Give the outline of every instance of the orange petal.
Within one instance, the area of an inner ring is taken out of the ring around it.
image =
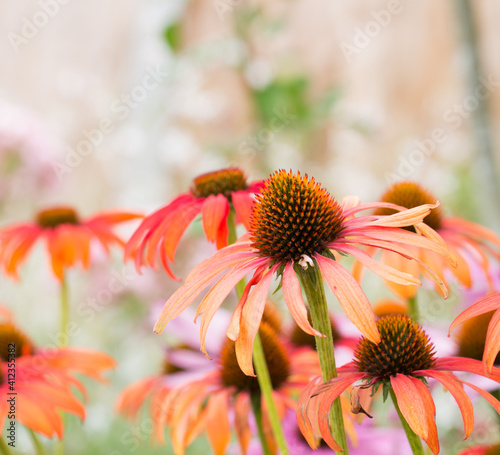
[[[340,265],[336,262],[319,255],[314,255],[317,261],[323,276],[329,287],[337,298],[346,315],[361,332],[366,338],[375,343],[380,343],[380,335],[377,328],[373,311],[369,301],[356,280]]]
[[[403,416],[410,427],[421,439],[427,440],[429,433],[427,414],[424,402],[417,387],[413,384],[412,380],[406,376],[398,373],[396,376],[391,376],[391,385],[396,396],[398,405]]]
[[[228,393],[225,389],[216,393],[209,398],[207,405],[206,429],[209,440],[215,455],[224,455],[226,449],[231,440],[231,428],[228,417],[229,413],[228,402]]]
[[[448,336],[456,327],[464,322],[469,319],[483,314],[488,312],[493,311],[500,309],[500,293],[496,293],[477,302],[472,305],[464,311],[457,316],[450,326]]]
[[[241,369],[247,376],[255,376],[252,359],[253,348],[254,340],[259,328],[266,302],[268,292],[274,277],[274,273],[277,266],[274,266],[256,285],[248,297],[245,304],[242,309],[240,321],[240,332],[235,344],[236,358]]]
[[[202,222],[204,231],[208,240],[213,243],[216,241],[217,235],[222,223],[227,223],[227,218],[229,211],[229,204],[226,198],[223,194],[216,195],[218,196],[212,195],[205,199],[202,208]]]
[[[299,327],[305,332],[311,335],[321,337],[325,336],[313,328],[310,324],[308,319],[307,310],[303,299],[301,287],[298,279],[293,268],[292,263],[287,263],[283,275],[283,281],[282,285],[284,300],[293,318]]]
[[[496,357],[500,351],[500,310],[497,310],[493,315],[488,327],[484,352],[483,359],[486,369],[489,373],[492,370]]]
[[[232,202],[239,221],[244,225],[247,231],[250,229],[250,216],[252,207],[254,202],[254,198],[246,191],[235,191],[231,196]]]
[[[427,419],[429,431],[428,438],[425,440],[431,450],[434,454],[438,454],[440,450],[436,424],[435,421],[436,408],[428,387],[418,378],[409,376],[410,379],[416,387],[419,392],[422,399],[427,412]]]
[[[467,394],[463,389],[462,385],[458,382],[454,376],[446,373],[434,371],[426,370],[426,376],[432,377],[439,381],[445,388],[449,390],[459,407],[462,415],[464,426],[465,439],[469,438],[474,426],[474,410],[471,402]]]

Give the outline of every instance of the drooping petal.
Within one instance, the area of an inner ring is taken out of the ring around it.
[[[475,303],[461,313],[455,319],[450,326],[449,330],[448,335],[459,325],[471,318],[493,311],[500,309],[500,293],[497,293],[481,300]]]
[[[212,195],[208,196],[203,203],[202,210],[202,222],[204,231],[208,240],[213,243],[216,241],[218,231],[219,231],[221,224],[226,222],[229,211],[229,204],[227,198],[222,194],[216,195],[218,196]]]
[[[436,208],[440,205],[438,201],[436,204],[426,204],[399,212],[392,215],[382,216],[377,220],[368,224],[374,226],[401,227],[411,226],[422,222],[425,217],[429,214],[432,209]]]
[[[427,415],[428,430],[428,437],[425,441],[428,445],[431,450],[435,455],[439,453],[440,449],[437,430],[435,419],[436,412],[436,408],[432,397],[428,387],[419,379],[415,377],[408,376],[413,383],[417,389],[424,403]]]
[[[303,299],[301,287],[298,279],[293,268],[293,265],[290,261],[285,267],[282,286],[284,299],[287,306],[293,318],[297,324],[304,332],[314,336],[325,336],[314,329],[310,324],[308,318],[307,310]]]
[[[427,414],[424,402],[419,391],[411,380],[411,379],[404,375],[398,373],[396,376],[391,376],[390,382],[396,396],[398,405],[403,416],[410,427],[421,439],[427,440],[429,433]]]
[[[265,306],[267,295],[273,279],[275,270],[278,266],[274,266],[256,285],[248,297],[245,304],[242,309],[240,321],[240,332],[235,344],[236,358],[241,369],[247,376],[255,376],[252,359],[253,348],[254,340],[259,328]]]
[[[250,228],[250,216],[252,207],[254,202],[254,198],[246,191],[237,191],[233,192],[231,196],[233,205],[239,221],[243,224],[248,231]]]
[[[494,363],[497,356],[500,351],[500,310],[497,310],[493,315],[488,327],[484,352],[483,359],[487,371],[491,371]]]
[[[239,281],[252,270],[268,261],[267,258],[256,258],[234,269],[233,269],[219,280],[210,290],[201,302],[196,314],[195,319],[202,312],[202,317],[200,329],[201,351],[209,358],[205,348],[205,338],[210,323],[215,313],[227,296],[234,288]]]
[[[500,368],[494,367],[488,372],[485,371],[484,364],[480,361],[474,359],[462,357],[441,357],[436,360],[433,369],[441,371],[462,371],[477,374],[494,380],[500,383]]]
[[[324,394],[326,395],[321,400],[319,406],[319,426],[322,437],[332,450],[343,452],[341,448],[332,436],[330,428],[330,409],[333,403],[340,395],[343,392],[351,385],[355,382],[363,378],[366,375],[363,373],[356,373],[333,379],[324,384],[329,387]],[[312,393],[316,393],[316,389],[315,391]]]
[[[466,385],[470,387],[477,392],[484,398],[493,406],[496,411],[496,412],[500,414],[500,401],[488,392],[475,385],[457,378],[457,380]]]
[[[250,402],[248,394],[237,394],[235,401],[234,409],[235,415],[235,430],[242,453],[245,455],[252,436],[252,433],[248,421],[251,410]]]
[[[309,404],[312,397],[312,391],[316,388],[317,384],[322,382],[321,375],[312,380],[304,389],[301,394],[298,401],[298,405],[296,413],[297,421],[300,431],[312,449],[316,449],[317,447],[314,431],[308,413]]]
[[[215,455],[224,455],[227,447],[231,440],[231,429],[228,417],[229,413],[228,404],[228,394],[226,390],[223,390],[216,393],[209,398],[207,405],[206,429],[210,444]]]
[[[329,287],[337,298],[346,315],[361,332],[366,338],[375,343],[380,343],[380,335],[377,328],[373,311],[371,306],[366,296],[362,290],[358,282],[340,265],[336,262],[320,255],[314,255],[317,261],[323,276]]]
[[[445,388],[449,390],[459,407],[462,415],[464,426],[465,439],[469,438],[474,426],[474,410],[471,402],[467,394],[460,383],[456,379],[454,376],[442,372],[429,370],[425,370],[425,375],[433,378],[439,381]]]
[[[167,301],[154,327],[155,333],[161,333],[168,322],[184,311],[192,302],[219,274],[232,265],[241,264],[245,258],[251,259],[254,253],[244,252],[237,254],[232,254],[233,250],[230,246],[218,251],[222,253],[222,259],[215,261],[217,254],[204,261],[192,271],[186,280],[185,284],[178,289]],[[227,248],[231,251],[224,252]]]
[[[421,285],[421,281],[410,274],[403,272],[379,262],[378,262],[373,259],[364,251],[356,247],[345,244],[344,245],[336,247],[337,251],[344,252],[351,255],[375,273],[385,279],[404,285]]]

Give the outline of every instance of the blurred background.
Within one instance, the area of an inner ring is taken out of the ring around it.
[[[85,216],[106,209],[125,209],[148,214],[188,189],[194,176],[228,166],[240,166],[252,180],[265,178],[279,167],[313,175],[339,199],[354,193],[364,202],[376,201],[388,185],[403,178],[421,182],[441,200],[446,211],[481,223],[499,232],[500,100],[499,2],[492,0],[395,1],[385,0],[338,2],[307,0],[0,0],[0,213],[2,225],[32,218],[37,210],[53,204],[70,204]],[[122,387],[159,370],[166,339],[151,334],[156,311],[177,286],[162,272],[137,275],[130,264],[123,266],[118,249],[110,261],[104,258],[87,273],[75,269],[70,274],[72,309],[87,305],[105,287],[111,273],[122,274],[126,289],[101,305],[96,318],[86,322],[74,309],[72,316],[82,327],[71,343],[112,353],[119,364],[108,385],[90,384],[88,417],[83,426],[69,418],[68,454],[170,453],[166,448],[150,448],[148,428],[133,427],[113,412],[113,403]],[[59,318],[58,290],[42,247],[24,265],[20,282],[1,277],[0,301],[15,312],[17,321],[39,345],[49,345]],[[214,250],[204,240],[198,224],[181,243],[174,270],[181,276]],[[22,436],[19,453],[31,453],[30,442]],[[126,238],[135,226],[121,232]]]

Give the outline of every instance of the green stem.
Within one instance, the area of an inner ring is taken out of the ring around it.
[[[408,439],[410,446],[414,455],[425,455],[425,454],[421,439],[415,434],[406,421],[406,420],[402,414],[398,405],[396,396],[392,388],[390,388],[390,392],[391,396],[393,402],[402,424],[404,430]]]
[[[68,332],[69,312],[69,306],[68,287],[67,278],[64,274],[61,284],[60,294],[61,306],[60,336],[61,335],[60,347],[66,347],[69,342]]]
[[[262,422],[261,394],[257,393],[251,393],[251,401],[253,412],[255,419],[259,435],[259,437],[264,455],[272,455],[272,453],[268,446]]]
[[[418,304],[417,295],[416,293],[413,297],[409,297],[407,301],[408,303],[408,313],[411,318],[416,322],[419,322],[419,317]]]
[[[266,404],[269,419],[270,423],[276,443],[282,455],[288,455],[289,451],[286,442],[281,424],[281,421],[277,412],[272,393],[272,385],[259,333],[258,332],[254,340],[253,353],[253,360],[256,374],[261,392]],[[233,244],[236,240],[237,236],[233,209],[231,209],[227,220],[228,226],[228,244]],[[236,286],[236,291],[239,299],[241,297],[245,288],[245,281],[241,280]]]
[[[324,337],[315,337],[317,349],[319,356],[323,381],[325,382],[333,378],[337,377],[337,373],[334,354],[334,348],[330,316],[323,284],[323,278],[317,262],[314,260],[314,265],[305,269],[297,265],[295,270],[299,277],[306,296],[309,307],[313,327],[318,331],[326,336]],[[330,420],[333,436],[336,441],[344,450],[343,454],[348,455],[348,450],[340,399],[339,397],[333,404],[330,413]]]
[[[4,455],[11,455],[12,453],[8,445],[4,440],[3,438],[4,437],[0,438],[0,452]]]
[[[37,454],[40,455],[46,455],[46,452],[43,446],[38,439],[36,434],[33,430],[29,429],[29,433],[30,435]]]

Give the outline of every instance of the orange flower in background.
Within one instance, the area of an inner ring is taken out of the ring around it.
[[[408,246],[418,246],[444,255],[452,262],[452,257],[442,242],[433,241],[423,236],[398,228],[419,223],[436,205],[426,205],[387,216],[354,217],[359,211],[375,208],[378,204],[360,205],[357,199],[349,198],[340,206],[331,195],[312,179],[281,170],[270,177],[257,197],[252,209],[249,233],[234,244],[220,250],[192,270],[182,287],[175,292],[166,303],[154,329],[158,333],[162,332],[166,324],[184,311],[203,290],[225,272],[205,296],[198,308],[197,315],[202,314],[201,329],[201,350],[205,352],[205,334],[212,317],[236,284],[250,272],[255,271],[235,310],[227,333],[229,338],[236,341],[236,355],[245,374],[253,375],[252,354],[253,344],[265,306],[266,298],[275,274],[281,276],[284,299],[297,325],[311,335],[321,336],[309,323],[300,285],[294,267],[318,267],[331,290],[338,299],[346,315],[366,337],[376,342],[380,340],[371,305],[357,281],[334,257],[350,254],[383,278],[405,285],[420,284],[419,280],[411,275],[377,262],[356,245],[361,245],[390,250],[416,261],[421,261],[409,252]]]
[[[431,378],[440,382],[451,394],[459,406],[464,423],[465,439],[469,437],[474,425],[473,406],[462,385],[466,385],[480,394],[500,413],[500,402],[490,394],[475,385],[458,378],[452,372],[460,371],[486,376],[480,362],[476,360],[458,357],[447,357],[437,358],[434,354],[434,346],[425,333],[411,318],[401,315],[390,315],[377,320],[377,325],[382,339],[378,345],[362,337],[354,354],[355,360],[337,369],[340,376],[322,384],[321,376],[311,382],[301,395],[297,415],[299,425],[303,434],[314,449],[315,445],[313,429],[308,409],[311,398],[320,401],[318,417],[321,435],[331,448],[335,450],[340,449],[330,432],[329,423],[329,410],[336,398],[357,381],[365,381],[364,385],[358,386],[355,390],[371,389],[375,391],[382,385],[385,394],[389,393],[394,394],[401,412],[413,432],[426,442],[434,454],[440,453],[435,418],[436,408],[428,387],[422,378]],[[489,378],[500,383],[500,368],[493,368]],[[352,395],[355,399],[356,393],[353,389]]]
[[[123,246],[124,242],[113,232],[113,228],[118,224],[141,217],[141,215],[125,212],[116,212],[102,213],[85,220],[81,220],[73,208],[60,206],[47,209],[39,212],[34,222],[21,223],[5,227],[0,230],[0,265],[6,274],[14,278],[18,279],[18,269],[26,259],[37,240],[42,239],[46,241],[48,251],[51,261],[53,271],[57,278],[62,281],[65,269],[79,264],[86,269],[90,266],[90,250],[92,242],[99,243],[108,254],[110,246],[115,244]]]
[[[0,424],[4,429],[4,421],[14,409],[15,419],[32,430],[49,438],[56,436],[62,439],[64,426],[60,411],[69,412],[83,419],[85,415],[84,405],[74,394],[72,386],[76,386],[85,397],[85,387],[73,374],[78,373],[102,381],[101,373],[115,366],[114,360],[106,354],[95,351],[75,348],[55,349],[36,348],[26,335],[9,322],[0,323],[0,360],[1,364],[0,391]],[[15,401],[9,401],[13,396]],[[12,375],[15,374],[15,381]]]
[[[490,312],[494,312],[491,317],[488,326],[484,348],[483,363],[486,371],[491,372],[497,356],[500,351],[500,293],[497,293],[481,300],[472,305],[461,313],[451,324],[448,335],[459,325],[472,319]]]
[[[495,455],[499,453],[500,453],[500,444],[494,444],[496,445],[480,446],[473,446],[465,449],[457,453],[457,455]]]
[[[174,262],[175,255],[180,239],[190,224],[197,215],[201,214],[203,229],[208,240],[216,243],[218,249],[227,245],[229,231],[227,220],[232,206],[237,216],[236,222],[242,223],[248,230],[250,213],[253,202],[252,194],[258,192],[262,185],[262,181],[248,182],[244,172],[237,168],[228,168],[207,173],[196,177],[189,192],[180,195],[167,205],[145,218],[127,244],[125,251],[125,260],[134,258],[138,272],[143,264],[155,268],[158,264],[158,252],[162,266],[172,279],[177,279],[170,269],[168,262]]]
[[[201,378],[182,384],[171,390],[162,407],[161,420],[170,427],[170,438],[176,455],[183,454],[187,446],[205,429],[213,451],[217,455],[223,455],[231,440],[233,426],[242,452],[246,453],[253,431],[249,420],[252,413],[252,400],[257,400],[263,412],[262,425],[268,444],[271,448],[275,446],[265,404],[260,392],[257,378],[245,375],[238,365],[233,340],[227,340],[220,353],[216,369]],[[268,324],[262,323],[259,330],[273,388],[273,396],[279,416],[283,419],[287,410],[295,410],[297,404],[294,398],[300,390],[304,388],[312,376],[320,374],[319,360],[316,352],[308,348],[296,349],[289,353],[286,345]]]
[[[420,225],[416,228],[424,235],[434,238],[436,232],[442,238],[458,262],[458,267],[450,267],[448,262],[440,255],[428,250],[412,247],[411,252],[427,265],[446,283],[446,271],[450,271],[462,285],[468,288],[472,286],[471,267],[477,264],[484,274],[484,278],[490,282],[489,265],[489,256],[500,259],[500,240],[493,231],[472,222],[456,217],[446,217],[440,207],[436,207],[424,220],[425,225]],[[410,209],[423,204],[434,204],[437,200],[434,196],[418,184],[413,182],[401,182],[395,184],[388,189],[381,198],[382,202],[390,203]],[[386,264],[415,276],[419,276],[421,272],[426,273],[426,269],[417,262],[408,260],[389,250],[382,252],[381,261]],[[386,280],[387,286],[395,293],[405,298],[411,298],[417,293],[417,286],[405,286]],[[359,279],[361,275],[362,264],[358,262],[353,270],[353,274]],[[388,215],[395,212],[389,208],[380,208],[374,213]],[[372,257],[376,252],[376,248],[369,248],[365,251]]]

